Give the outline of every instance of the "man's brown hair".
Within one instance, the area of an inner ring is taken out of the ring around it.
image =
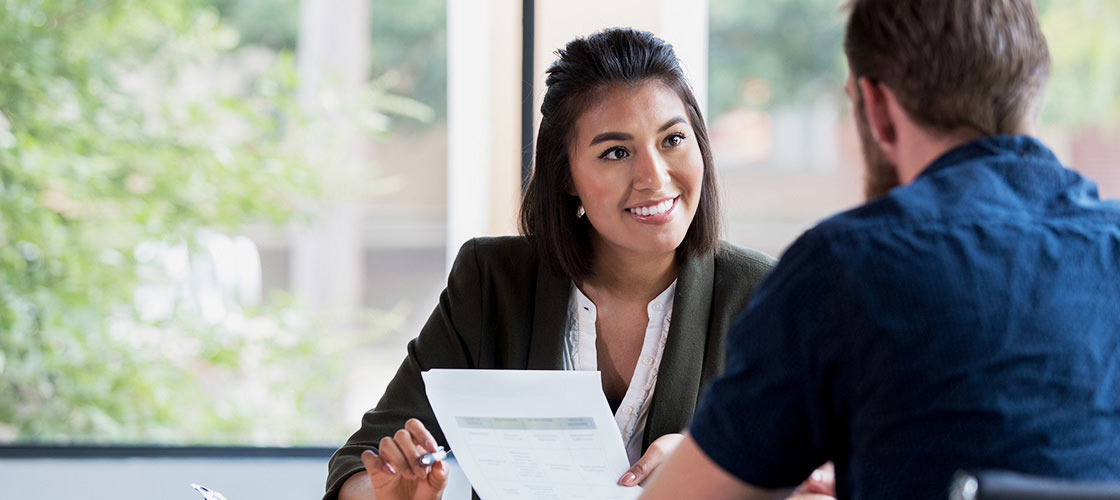
[[[1049,72],[1050,58],[1045,38],[1041,30],[1034,0],[851,0],[848,5],[850,11],[844,45],[853,79],[863,77],[886,84],[912,118],[921,125],[944,132],[966,128],[987,135],[1023,133],[1023,127],[1034,119]]]

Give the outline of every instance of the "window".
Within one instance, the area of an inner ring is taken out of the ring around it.
[[[450,2],[443,0],[325,2],[289,0],[162,0],[158,2],[14,2],[0,13],[0,443],[131,443],[337,446],[356,427],[361,413],[373,405],[400,363],[406,341],[418,333],[445,282],[447,257],[462,236],[514,232],[520,152],[519,57],[520,1]],[[842,16],[835,0],[708,1],[694,7],[630,0],[537,2],[534,79],[537,109],[551,53],[573,37],[620,24],[651,30],[673,43],[708,112],[730,241],[777,255],[803,231],[822,218],[862,202],[862,161],[843,87]],[[1040,1],[1054,63],[1039,134],[1066,163],[1098,180],[1103,196],[1120,197],[1120,59],[1120,37],[1107,21],[1120,18],[1120,3],[1101,0]],[[449,18],[477,28],[461,58],[448,61]],[[470,109],[495,116],[449,125],[450,101],[484,95]],[[449,172],[449,144],[476,144],[487,156],[458,155],[480,170]],[[486,205],[468,224],[449,220],[448,213]],[[477,199],[454,176],[484,177]],[[491,76],[477,88],[453,75]]]
[[[426,317],[443,282],[446,164],[446,8],[444,0],[341,2],[310,6],[295,0],[170,0],[96,5],[79,2],[9,2],[0,20],[0,335],[0,442],[286,445],[335,445],[349,433],[399,363],[404,344]]]
[[[842,89],[848,72],[841,47],[844,17],[835,0],[782,0],[767,2],[710,1],[709,118],[714,152],[722,182],[728,238],[738,244],[758,248],[776,256],[799,235],[821,219],[862,202],[862,157],[847,98]],[[1120,197],[1120,172],[1115,167],[1115,159],[1120,157],[1120,75],[1120,65],[1112,55],[1120,48],[1120,38],[1105,20],[1120,15],[1115,1],[1041,1],[1041,21],[1050,45],[1053,67],[1038,134],[1064,162],[1098,182],[1103,196]]]

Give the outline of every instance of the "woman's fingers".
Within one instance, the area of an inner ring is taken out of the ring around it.
[[[404,483],[413,493],[415,499],[424,499],[434,491],[433,499],[438,499],[447,482],[448,472],[447,466],[441,463],[436,466],[424,466],[420,464],[420,456],[429,452],[434,452],[437,446],[434,437],[418,419],[409,419],[403,429],[399,429],[392,437],[385,437],[380,440],[378,452],[366,451],[361,457],[374,488],[395,487],[393,481],[402,477],[420,483]]]
[[[388,437],[383,437],[379,444],[379,455],[383,461],[387,462],[394,469],[399,473],[410,479],[417,479],[414,474],[404,452],[400,449],[396,441],[392,438]]]
[[[388,464],[383,461],[371,450],[366,450],[361,455],[361,459],[367,471],[371,473],[381,472],[391,474],[395,474],[395,470]]]
[[[809,477],[800,485],[794,491],[795,495],[790,499],[812,498],[812,495],[824,495],[828,497],[835,497],[835,476],[834,467],[832,462],[828,462],[813,471]],[[797,495],[811,495],[803,497]]]
[[[806,483],[808,493],[814,493],[835,496],[835,476],[834,467],[832,462],[828,462],[812,472]]]
[[[361,455],[361,459],[365,467],[367,475],[370,479],[371,483],[374,487],[381,487],[394,479],[396,475],[395,470],[387,463],[380,459],[376,454],[369,450],[365,450]]]
[[[653,450],[652,447],[620,478],[619,484],[623,486],[635,486],[645,479],[656,465],[652,462],[660,463],[663,458],[660,452]]]
[[[415,443],[424,449],[423,453],[431,453],[436,451],[438,445],[435,439],[419,419],[413,418],[407,421],[404,428],[409,431],[412,436]]]
[[[419,459],[425,452],[418,447],[414,436],[407,429],[400,429],[394,434],[393,441],[404,456],[407,466],[410,469],[414,479],[426,480],[429,469],[429,467],[420,464]]]
[[[449,476],[448,466],[444,462],[440,461],[432,465],[428,477],[428,482],[430,487],[436,494],[436,498],[439,498],[447,484]]]
[[[643,455],[619,480],[619,484],[623,486],[634,486],[639,484],[651,474],[679,444],[683,438],[683,434],[667,434],[654,441]]]
[[[830,495],[809,493],[796,493],[786,499],[787,500],[836,500],[834,496]]]

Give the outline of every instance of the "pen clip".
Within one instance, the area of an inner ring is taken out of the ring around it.
[[[433,465],[436,462],[444,459],[451,454],[442,446],[438,446],[435,452],[425,454],[420,457],[420,465],[427,466]]]
[[[191,487],[200,493],[205,500],[227,500],[222,494],[217,491],[208,488],[199,484],[192,483]]]

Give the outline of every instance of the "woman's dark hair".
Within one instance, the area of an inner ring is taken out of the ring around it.
[[[521,203],[520,227],[542,260],[556,274],[578,282],[590,273],[593,256],[589,236],[590,226],[586,217],[577,217],[578,198],[570,194],[572,183],[567,148],[575,133],[575,121],[594,102],[603,89],[616,85],[636,87],[649,82],[660,82],[677,93],[684,105],[702,156],[703,179],[697,212],[677,252],[679,258],[709,253],[717,247],[720,230],[718,198],[708,131],[697,101],[684,75],[671,45],[649,33],[626,28],[611,28],[572,41],[558,51],[559,59],[547,69],[546,91],[541,108],[542,118],[537,137],[534,171]]]

